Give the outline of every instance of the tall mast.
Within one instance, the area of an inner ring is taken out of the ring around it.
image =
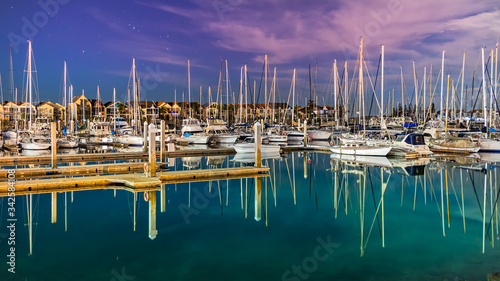
[[[191,105],[191,97],[190,80],[190,60],[188,60],[188,96],[189,112],[189,118],[192,118]]]
[[[498,44],[499,46],[498,42],[496,45],[495,56],[495,67],[494,84],[495,82],[494,95],[495,99],[497,99],[497,95],[498,77],[498,72],[497,74],[498,66]],[[498,103],[497,106],[496,110],[498,111]]]
[[[403,127],[405,123],[405,112],[404,97],[404,93],[403,86],[404,88],[403,81],[403,75],[402,68],[400,65],[401,77],[401,82],[402,98],[402,116],[403,118],[402,123]]]
[[[97,85],[97,109],[98,113],[97,111],[98,114],[96,115],[100,116],[102,115],[101,113],[100,100],[100,96],[99,85]]]
[[[212,99],[211,92],[211,88],[209,85],[208,92],[209,97],[208,101],[209,99],[208,108],[209,109],[207,120],[209,119],[208,118],[211,118],[212,108]],[[208,123],[208,121],[206,122]]]
[[[18,116],[17,112],[17,108],[16,107],[15,117],[14,115],[15,122],[14,127],[15,125],[15,131],[17,132],[18,130],[18,119],[17,121]],[[16,105],[17,105],[17,87],[15,90],[15,97],[14,97]],[[17,134],[16,135],[16,140],[17,138]]]
[[[13,68],[12,51],[12,45],[10,45],[10,78],[11,96],[11,100],[14,100],[14,83]],[[17,117],[17,114],[16,115]]]
[[[435,96],[431,93],[433,92],[432,89],[433,89],[432,86],[432,74],[433,66],[431,63],[430,67],[429,82],[429,91],[430,95]],[[433,104],[434,97],[429,103],[429,107],[431,107],[432,102]],[[430,115],[431,117],[432,113],[431,108],[429,108],[430,113],[431,111]]]
[[[415,118],[417,121],[418,122],[418,88],[418,82],[416,76],[415,61],[413,61],[413,69],[414,75],[415,93]]]
[[[116,118],[117,105],[116,102],[116,91],[114,87],[113,89],[113,101],[114,109],[113,113],[114,117],[114,122],[113,122],[115,134],[116,134],[116,124],[118,121]]]
[[[482,83],[483,101],[483,110],[484,124],[487,129],[487,118],[486,99],[486,95],[485,76],[485,71],[484,52],[484,47],[481,48],[482,56]]]
[[[316,64],[315,73],[314,82],[313,95],[314,107],[319,114],[319,112],[317,106],[318,106],[316,92],[316,84],[317,80],[318,64],[316,59]],[[312,113],[314,119],[314,110],[312,110]]]
[[[344,69],[345,73],[344,78],[345,76],[344,86],[345,84],[345,89],[344,106],[343,110],[344,114],[344,122],[346,122],[348,126],[349,122],[348,117],[348,80],[349,82],[348,78],[347,61],[345,61]]]
[[[265,101],[264,102],[264,124],[267,120],[267,85],[268,67],[268,57],[266,53],[265,55],[265,59],[264,72],[265,70],[264,79],[265,79],[264,86]]]
[[[466,52],[463,52],[463,61],[461,77],[462,81],[461,82],[461,90],[460,107],[460,121],[462,121],[463,112],[463,108],[464,88],[464,77],[465,59]]]
[[[244,66],[245,76],[245,123],[248,123],[248,80],[247,69],[247,65]]]
[[[492,122],[493,104],[493,79],[492,74],[494,66],[494,60],[493,55],[494,57],[494,52],[492,48],[490,56],[491,60],[490,81],[490,102],[489,106],[490,112],[489,116],[490,120],[489,121],[491,127]],[[489,131],[487,128],[487,132]],[[495,78],[496,80],[496,77]]]
[[[443,49],[442,55],[442,59],[441,76],[441,82],[440,105],[440,120],[442,120],[443,112],[443,96],[444,78],[444,62],[445,52]]]
[[[335,122],[337,128],[339,124],[338,119],[338,90],[337,69],[337,63],[335,58],[333,67],[334,77],[334,106]]]
[[[32,67],[31,63],[32,57],[32,45],[30,40],[28,40],[29,49],[28,52],[28,61],[27,80],[27,99],[26,99],[29,103],[29,121],[28,125],[29,125],[28,129],[30,130],[31,129],[32,115],[32,108],[31,110],[32,102]]]
[[[273,84],[273,102],[272,115],[271,120],[274,124],[275,116],[275,104],[276,82],[276,67],[274,67]]]
[[[133,81],[132,88],[133,103],[134,119],[133,123],[134,125],[134,130],[137,135],[138,131],[138,124],[137,119],[138,121],[137,102],[137,95],[136,78],[136,74],[135,57],[133,58],[132,71],[132,83]]]
[[[84,89],[82,89],[82,98],[83,96],[82,100],[83,108],[83,113],[82,118],[83,116],[83,121],[85,121],[85,110],[86,104],[85,100]]]
[[[360,114],[362,114],[363,128],[363,135],[364,135],[366,131],[365,116],[364,100],[363,87],[363,37],[361,37],[360,52],[360,57],[359,61],[360,65],[359,70],[359,84],[358,88],[359,88],[360,108]]]
[[[423,86],[423,122],[425,125],[426,119],[426,66],[424,66]]]
[[[445,119],[445,133],[447,132],[448,118],[448,106],[449,90],[450,78],[450,74],[448,74],[447,79],[447,89],[446,102]]]
[[[295,92],[296,74],[296,70],[295,67],[293,72],[292,87],[292,111],[291,126],[293,126],[294,117],[295,101]]]
[[[64,86],[63,93],[63,102],[65,110],[64,115],[65,125],[65,127],[68,122],[67,113],[67,91],[66,93],[67,87],[67,68],[66,61],[64,61],[64,75],[63,88]]]
[[[227,60],[225,60],[226,72],[226,121],[229,125],[229,83],[228,68],[228,64]],[[222,102],[222,95],[221,97],[221,104]]]
[[[254,91],[253,92],[254,108],[253,110],[254,114],[253,113],[254,120],[255,122],[256,112],[256,107],[257,103],[256,98],[256,80],[254,80],[254,86],[253,84],[254,88],[253,86]]]
[[[200,113],[199,111],[200,117],[201,120],[202,118],[202,87],[200,84],[200,96],[199,103],[199,107]]]
[[[239,94],[239,107],[238,122],[240,123],[242,122],[243,104],[243,67],[240,67],[240,77]]]
[[[380,123],[381,129],[383,129],[385,128],[383,112],[384,106],[384,57],[385,53],[384,50],[385,46],[383,44],[381,47],[381,99],[380,118],[381,118]]]

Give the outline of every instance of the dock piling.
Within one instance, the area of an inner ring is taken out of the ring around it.
[[[156,177],[156,146],[155,142],[156,128],[150,127],[149,130],[149,155],[150,169],[149,176],[152,177]]]
[[[56,127],[56,123],[52,121],[51,126],[51,156],[52,154],[51,161],[51,165],[53,169],[57,168],[57,158],[56,154],[57,150],[57,139],[56,135],[57,135]]]
[[[144,128],[143,137],[143,152],[147,152],[148,151],[147,148],[147,140],[148,132],[147,121],[145,121],[144,123],[143,130]]]
[[[160,146],[160,162],[163,162],[164,158],[163,158],[165,154],[165,121],[163,120],[161,120],[161,129]]]
[[[261,125],[260,123],[256,123],[254,128],[255,142],[255,167],[259,167],[258,168],[262,167],[261,158]]]

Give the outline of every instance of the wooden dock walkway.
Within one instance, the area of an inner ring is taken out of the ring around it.
[[[74,176],[82,175],[103,174],[130,173],[143,171],[145,162],[130,162],[128,163],[105,164],[93,165],[86,165],[64,166],[56,168],[30,168],[14,169],[16,179],[31,177],[29,178],[39,177]],[[0,172],[0,180],[7,179],[9,174],[7,169],[2,169]],[[168,163],[157,163],[157,167],[162,167],[163,171]]]
[[[90,162],[107,161],[120,160],[143,159],[148,159],[148,153],[138,152],[118,152],[114,153],[97,153],[81,154],[61,155],[57,155],[57,163],[80,162]],[[219,155],[228,155],[235,154],[234,148],[224,148],[220,149],[212,149],[180,150],[169,152],[165,152],[162,159],[169,158],[188,157]],[[0,158],[0,165],[38,164],[51,164],[51,155],[42,155],[40,156],[24,156],[4,157]],[[157,151],[157,157],[159,157],[159,152]]]
[[[109,188],[116,188],[127,189],[131,191],[136,192],[151,190],[157,190],[161,184],[167,184],[216,180],[268,176],[269,167],[255,168],[257,167],[239,167],[235,168],[208,169],[198,170],[176,171],[163,172],[157,173],[157,177],[148,177],[143,173],[126,174],[118,175],[95,176],[64,178],[27,180],[15,181],[16,195],[59,192],[86,190]],[[8,196],[8,182],[4,181],[0,183],[0,197],[4,196]]]

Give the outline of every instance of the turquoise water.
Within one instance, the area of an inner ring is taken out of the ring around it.
[[[486,280],[487,273],[500,271],[500,242],[498,238],[495,203],[498,190],[499,169],[493,168],[486,173],[459,168],[472,166],[454,161],[429,163],[420,170],[424,175],[412,175],[399,168],[385,168],[383,175],[385,181],[389,180],[382,200],[381,167],[333,161],[325,154],[294,155],[263,162],[271,168],[270,177],[262,178],[260,192],[256,192],[256,178],[164,185],[165,212],[161,212],[161,191],[156,191],[156,237],[151,240],[149,230],[149,202],[145,202],[142,193],[137,194],[135,232],[134,227],[134,194],[124,190],[102,190],[73,192],[73,202],[70,193],[59,193],[57,199],[57,223],[51,223],[51,194],[33,195],[33,254],[29,255],[27,196],[17,196],[18,227],[16,231],[16,274],[7,273],[7,264],[2,262],[0,280],[130,280],[140,281],[163,280],[466,280]],[[232,156],[177,159],[172,169],[230,167],[242,165],[231,161]],[[5,198],[2,202],[1,233],[5,233],[7,204]],[[486,198],[484,254],[483,252],[483,203]],[[6,240],[1,239],[1,259],[6,259]],[[67,228],[65,232],[65,196],[67,207]],[[448,179],[448,192],[446,192],[446,175]],[[487,189],[484,197],[485,176]]]

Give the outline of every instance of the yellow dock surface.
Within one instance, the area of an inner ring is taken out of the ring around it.
[[[57,155],[57,163],[70,162],[89,162],[108,161],[119,160],[142,159],[148,159],[148,153],[138,152],[118,152],[114,153],[95,153],[81,154]],[[235,154],[234,148],[224,148],[220,149],[212,149],[180,150],[169,152],[164,152],[163,159],[168,158],[204,156],[219,155],[226,155]],[[0,165],[32,164],[47,164],[51,163],[51,155],[42,155],[40,156],[24,156],[2,157],[0,159]],[[159,152],[157,152],[157,156],[159,159]]]
[[[145,173],[140,173],[116,175],[94,176],[63,178],[26,180],[15,181],[15,194],[20,195],[38,193],[63,192],[94,189],[123,187],[121,189],[130,189],[136,192],[148,190],[156,190],[162,184],[168,184],[185,182],[202,181],[268,176],[269,167],[258,168],[254,167],[238,167],[236,168],[206,169],[200,170],[177,171],[161,172],[157,173],[157,177],[146,177]],[[0,196],[8,196],[8,190],[9,186],[8,182],[4,181],[0,183]]]

